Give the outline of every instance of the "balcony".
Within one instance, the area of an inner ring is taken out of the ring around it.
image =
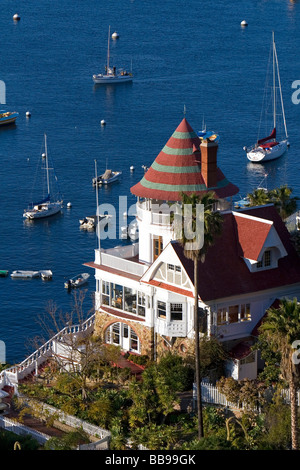
[[[141,221],[146,222],[149,224],[158,225],[162,225],[171,227],[172,225],[171,217],[172,209],[174,210],[175,206],[170,206],[166,203],[161,202],[157,201],[156,204],[149,200],[144,201],[136,203],[137,218]]]
[[[187,336],[187,332],[186,323],[183,321],[172,321],[170,322],[157,318],[157,322],[155,328],[157,333],[164,336],[173,337],[185,337]]]
[[[148,268],[148,265],[137,262],[138,248],[138,244],[133,244],[126,246],[120,246],[105,250],[95,250],[95,263],[102,266],[120,271],[141,278],[145,272]]]

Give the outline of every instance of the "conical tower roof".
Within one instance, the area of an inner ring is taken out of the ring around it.
[[[231,196],[238,193],[239,189],[227,180],[219,168],[217,168],[217,183],[216,187],[208,188],[201,173],[201,161],[200,140],[186,119],[184,118],[157,157],[140,182],[131,188],[131,192],[136,196],[158,200],[169,201],[180,201],[182,192],[190,195],[194,193],[198,195],[202,195],[208,191],[214,191],[217,198],[223,198]]]

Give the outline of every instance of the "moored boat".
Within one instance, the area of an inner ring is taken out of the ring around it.
[[[15,123],[16,120],[19,115],[19,113],[17,112],[7,112],[3,110],[0,110],[0,126],[2,125],[6,125]]]
[[[255,163],[259,163],[276,159],[282,156],[286,151],[289,145],[288,138],[285,116],[281,85],[276,47],[273,32],[272,39],[272,76],[271,97],[266,95],[263,104],[263,111],[268,119],[268,101],[271,101],[272,105],[272,111],[273,119],[271,131],[268,136],[258,139],[256,143],[250,148],[244,147],[248,160]],[[284,132],[280,139],[278,139],[278,122],[277,115],[282,117]],[[280,101],[281,113],[277,114],[277,101]],[[277,99],[278,92],[279,91],[279,99]]]
[[[40,277],[40,273],[39,271],[25,270],[16,270],[11,273],[11,278],[16,279],[29,279],[38,278]]]
[[[108,39],[107,58],[107,62],[104,73],[96,74],[93,75],[93,80],[95,84],[113,84],[118,83],[131,82],[133,78],[132,72],[128,72],[124,69],[119,69],[117,70],[115,66],[111,67],[110,64],[110,25],[109,27]]]
[[[8,270],[0,270],[0,277],[7,277],[8,276],[9,272]]]
[[[86,273],[81,273],[65,282],[64,284],[65,288],[67,288],[68,289],[81,287],[81,286],[86,284],[87,283],[90,276],[90,274]]]
[[[47,146],[47,137],[45,133],[44,137],[45,141],[45,154],[42,155],[42,158],[45,164],[43,168],[45,171],[45,175],[47,190],[47,195],[41,201],[37,203],[33,203],[29,208],[24,211],[23,217],[31,220],[35,219],[39,219],[52,216],[62,211],[62,201],[58,195],[55,201],[51,193],[50,182],[50,177],[49,172],[54,169],[49,167],[48,155]]]
[[[118,180],[122,174],[122,172],[120,171],[113,171],[109,169],[107,169],[103,174],[98,176],[97,179],[95,176],[92,180],[93,185],[96,186],[96,184],[101,185],[107,185],[112,183]]]
[[[41,275],[42,280],[46,281],[47,280],[51,280],[53,276],[53,274],[51,270],[40,270],[42,271],[38,271],[40,272],[40,277]]]

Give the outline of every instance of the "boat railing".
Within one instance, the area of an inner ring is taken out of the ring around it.
[[[53,349],[54,343],[61,341],[68,335],[84,332],[86,332],[92,329],[95,321],[95,313],[82,323],[83,324],[69,325],[65,327],[35,351],[23,361],[18,364],[3,370],[0,374],[0,389],[7,385],[15,386],[19,380],[24,378],[35,371],[37,374],[38,367],[53,355],[54,350]]]

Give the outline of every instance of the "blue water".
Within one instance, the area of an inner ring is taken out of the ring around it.
[[[29,340],[42,333],[38,318],[45,313],[48,302],[52,300],[63,313],[71,311],[74,297],[63,288],[64,280],[84,270],[91,273],[85,304],[86,316],[91,307],[94,288],[93,272],[82,264],[93,259],[97,243],[96,234],[79,231],[79,218],[95,213],[95,192],[91,183],[96,158],[99,172],[105,169],[106,164],[123,172],[122,180],[111,188],[99,190],[99,202],[117,204],[119,195],[128,196],[128,206],[136,201],[130,194],[130,187],[143,177],[142,165],[150,165],[182,120],[185,107],[187,119],[195,131],[201,129],[204,115],[207,126],[221,134],[218,157],[219,166],[230,180],[239,186],[242,196],[260,184],[267,171],[269,189],[285,183],[293,187],[295,195],[300,196],[299,171],[300,141],[298,135],[300,108],[292,103],[292,81],[299,79],[300,3],[295,0],[254,1],[217,0],[213,2],[157,0],[126,0],[77,2],[45,0],[41,2],[2,0],[0,14],[1,47],[0,60],[0,79],[6,83],[6,108],[20,113],[16,126],[0,129],[0,195],[1,207],[0,230],[0,269],[53,269],[53,282],[44,283],[40,280],[14,281],[9,277],[0,280],[0,339],[6,343],[8,362],[19,362],[33,349]],[[242,148],[256,140],[272,29],[275,33],[291,148],[281,159],[262,166],[248,163]],[[49,148],[65,203],[72,202],[72,209],[64,208],[63,214],[37,223],[25,223],[22,214],[31,193],[37,162],[41,152],[44,132],[48,137]],[[133,67],[134,83],[114,86],[93,86],[92,74],[102,71],[106,58],[108,26],[120,35],[119,40],[111,42],[111,60],[118,66]],[[22,20],[15,24],[13,16],[17,12]],[[250,25],[242,29],[240,23],[244,18]],[[106,247],[119,242],[103,241],[102,246]],[[135,173],[130,173],[130,165],[135,165]],[[31,118],[26,118],[26,111],[31,111]],[[99,125],[103,118],[107,126]]]

